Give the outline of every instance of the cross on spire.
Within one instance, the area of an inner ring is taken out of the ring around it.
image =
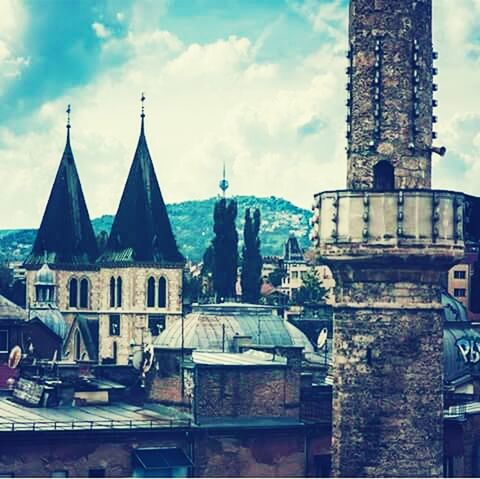
[[[68,104],[66,112],[67,114],[67,129],[70,129],[71,127],[70,120],[71,106],[72,105]]]
[[[143,119],[145,117],[144,108],[144,102],[146,98],[144,92],[142,92],[141,97],[141,118]]]

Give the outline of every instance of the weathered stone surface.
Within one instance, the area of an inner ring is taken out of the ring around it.
[[[431,156],[430,149],[432,138],[432,44],[431,27],[432,9],[431,0],[421,0],[413,2],[409,0],[350,0],[350,46],[352,58],[350,79],[351,85],[350,129],[352,134],[349,146],[347,184],[350,189],[370,189],[373,184],[373,167],[378,161],[387,160],[395,167],[395,188],[431,188]],[[375,122],[378,117],[378,135],[375,131]],[[380,61],[376,67],[376,54]],[[374,98],[378,87],[378,99]],[[417,113],[413,113],[415,101]],[[376,51],[376,40],[380,43]],[[378,72],[378,82],[374,78]],[[375,116],[376,108],[380,113]],[[415,148],[409,148],[412,143]]]

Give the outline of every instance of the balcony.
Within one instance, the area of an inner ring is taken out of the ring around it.
[[[312,223],[313,227],[311,238],[320,256],[336,256],[340,255],[355,256],[370,254],[379,254],[404,253],[410,255],[427,255],[438,254],[457,257],[463,256],[465,249],[476,250],[479,236],[479,200],[474,197],[455,192],[439,190],[399,190],[383,192],[342,190],[325,192],[315,195]]]

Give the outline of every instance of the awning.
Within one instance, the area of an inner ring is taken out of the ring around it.
[[[180,448],[146,448],[144,449],[136,449],[133,451],[134,455],[140,466],[147,470],[154,469],[158,469],[182,467],[188,467],[192,466],[192,462]]]

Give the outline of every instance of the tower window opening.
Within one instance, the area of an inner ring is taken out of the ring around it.
[[[87,279],[83,278],[80,282],[80,295],[79,302],[80,308],[87,308],[88,306],[89,287],[89,283]]]
[[[147,285],[147,307],[154,307],[155,305],[155,279],[151,276],[148,280]]]
[[[72,307],[77,307],[78,303],[78,282],[76,278],[72,278],[69,283],[69,306]]]
[[[119,277],[117,279],[117,290],[116,305],[117,307],[121,307],[122,305],[122,279],[123,278]]]
[[[162,307],[166,307],[167,293],[167,283],[166,278],[162,277],[159,279],[158,286],[158,306],[162,308]]]
[[[109,296],[110,302],[109,300],[110,307],[114,307],[115,305],[115,291],[116,287],[115,282],[115,278],[111,277],[110,281]]]
[[[373,172],[374,176],[373,189],[376,191],[390,191],[394,190],[394,168],[391,163],[385,160],[381,160],[374,167]]]

